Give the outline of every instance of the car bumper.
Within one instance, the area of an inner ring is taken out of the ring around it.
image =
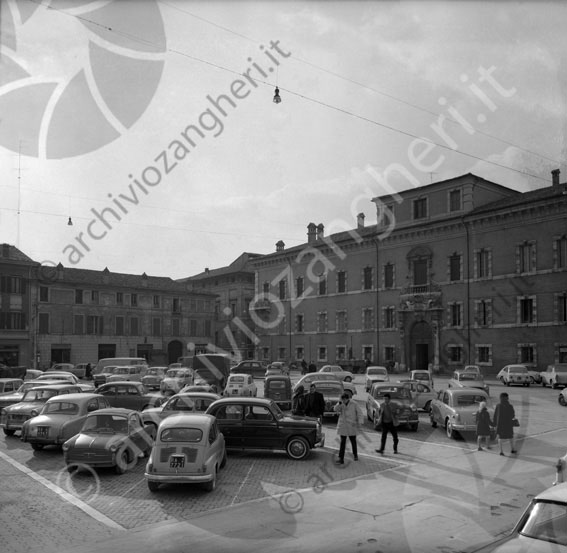
[[[209,473],[205,474],[189,474],[185,475],[175,474],[163,474],[149,473],[145,472],[144,475],[147,481],[159,483],[203,483],[213,481],[213,475]]]
[[[319,441],[315,443],[313,447],[315,448],[324,447],[325,441],[325,434],[323,433]]]
[[[2,427],[6,430],[20,431],[22,430],[24,421],[20,422],[8,422],[10,421],[3,423],[0,424],[0,427]]]

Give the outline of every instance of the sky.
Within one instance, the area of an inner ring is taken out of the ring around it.
[[[521,192],[550,185],[553,168],[566,172],[567,8],[562,2],[339,2],[224,2],[125,0],[86,2],[54,0],[1,0],[0,25],[0,242],[12,244],[36,261],[70,267],[183,278],[232,263],[242,252],[271,253],[280,239],[288,248],[306,242],[308,223],[323,224],[327,233],[356,227],[356,214],[364,213],[367,226],[376,223],[374,197],[455,177],[470,172]],[[282,102],[272,102],[276,85]]]

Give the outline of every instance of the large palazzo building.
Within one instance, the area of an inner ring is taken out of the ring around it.
[[[430,368],[447,372],[465,364],[479,364],[487,374],[495,373],[506,364],[520,362],[543,368],[555,362],[567,362],[567,186],[559,182],[559,171],[554,171],[552,186],[521,193],[470,174],[375,199],[378,225],[364,226],[364,214],[359,214],[356,228],[325,236],[323,224],[309,223],[306,243],[289,249],[279,242],[274,253],[251,260],[256,272],[256,296],[251,307],[258,341],[258,358],[266,360],[303,358],[321,365],[327,363],[349,364],[349,360],[362,358],[377,364],[396,364],[402,369]]]

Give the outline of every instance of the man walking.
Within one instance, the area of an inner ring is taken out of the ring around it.
[[[385,447],[388,432],[392,434],[393,442],[394,454],[398,454],[398,441],[399,443],[397,428],[399,426],[398,413],[398,407],[394,404],[391,403],[391,397],[389,393],[384,393],[384,400],[380,408],[380,411],[378,419],[382,429],[381,440],[381,447],[375,451],[383,455]]]
[[[339,415],[337,426],[337,433],[340,437],[340,441],[339,456],[335,463],[344,464],[344,459],[347,437],[349,438],[352,449],[354,461],[358,461],[356,436],[359,430],[360,423],[362,416],[356,403],[351,400],[348,393],[341,394],[341,401],[335,405],[334,409]]]
[[[325,402],[324,397],[322,393],[317,391],[315,383],[311,383],[309,393],[305,397],[305,416],[315,417],[321,420],[323,416],[325,408]]]

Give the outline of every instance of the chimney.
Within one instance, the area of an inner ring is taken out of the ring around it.
[[[357,215],[357,228],[360,229],[364,228],[364,224],[365,216],[362,212]]]
[[[554,187],[558,187],[560,184],[560,169],[555,169],[551,171],[552,177],[552,186]]]
[[[207,266],[204,270],[205,274],[206,274],[208,275],[210,271],[210,270]]]
[[[316,225],[314,223],[310,222],[307,227],[308,231],[307,230],[308,244],[314,243],[313,242],[317,239],[316,235],[317,229]]]
[[[318,240],[322,240],[324,236],[324,225],[321,223],[317,226],[316,231],[317,229],[316,239]]]
[[[279,252],[284,250],[285,248],[285,243],[281,240],[276,243],[276,252]]]

